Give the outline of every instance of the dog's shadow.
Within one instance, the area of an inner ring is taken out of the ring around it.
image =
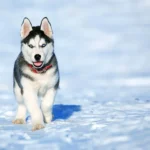
[[[67,105],[61,104],[57,104],[53,106],[53,121],[57,120],[58,119],[66,120],[67,119],[72,116],[74,112],[78,112],[81,111],[81,106],[79,105]]]

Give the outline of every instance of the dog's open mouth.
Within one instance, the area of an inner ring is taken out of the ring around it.
[[[37,61],[39,62],[33,62],[33,65],[38,68],[40,68],[43,64],[43,62],[41,61]]]

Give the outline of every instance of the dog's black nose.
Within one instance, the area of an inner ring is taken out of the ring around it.
[[[34,57],[36,61],[40,61],[41,57],[42,56],[38,54],[37,53]]]

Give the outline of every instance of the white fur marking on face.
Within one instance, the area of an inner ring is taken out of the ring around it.
[[[44,50],[46,56],[45,59],[45,63],[49,63],[48,62],[51,58],[52,57],[54,48],[52,43],[51,43],[47,44],[47,45]]]
[[[39,49],[40,38],[38,34],[34,39],[36,48]]]
[[[39,61],[43,61],[43,65],[47,63],[49,63],[47,62],[51,59],[53,52],[53,45],[52,43],[48,43],[46,44],[46,42],[44,38],[40,38],[38,34],[36,37],[35,35],[35,38],[30,39],[29,44],[32,44],[34,47],[32,48],[29,47],[28,44],[23,44],[22,49],[23,54],[26,61],[31,64],[34,62],[36,62],[35,58],[33,57],[37,54],[41,55],[41,60]],[[47,45],[45,47],[41,47],[42,44],[45,44]]]
[[[46,44],[45,38],[44,40],[42,37],[39,43],[40,48],[43,44]]]
[[[35,47],[36,46],[35,43],[34,39],[30,39],[29,44],[33,45]]]

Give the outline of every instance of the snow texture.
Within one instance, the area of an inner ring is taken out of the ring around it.
[[[67,0],[55,1],[50,0],[34,1],[36,0],[28,1],[15,1],[2,1],[0,7],[0,57],[1,61],[0,80],[0,150],[14,150],[18,149],[31,150],[103,150],[150,150],[150,55],[150,0],[82,0],[71,1]],[[54,118],[52,124],[47,124],[44,129],[34,132],[31,131],[31,119],[28,114],[26,125],[13,125],[11,122],[15,116],[17,105],[13,94],[12,83],[12,76],[13,64],[20,50],[20,26],[24,17],[28,17],[34,26],[40,24],[41,19],[46,16],[49,18],[53,28],[55,41],[55,51],[58,59],[61,77],[60,88],[53,109]]]

